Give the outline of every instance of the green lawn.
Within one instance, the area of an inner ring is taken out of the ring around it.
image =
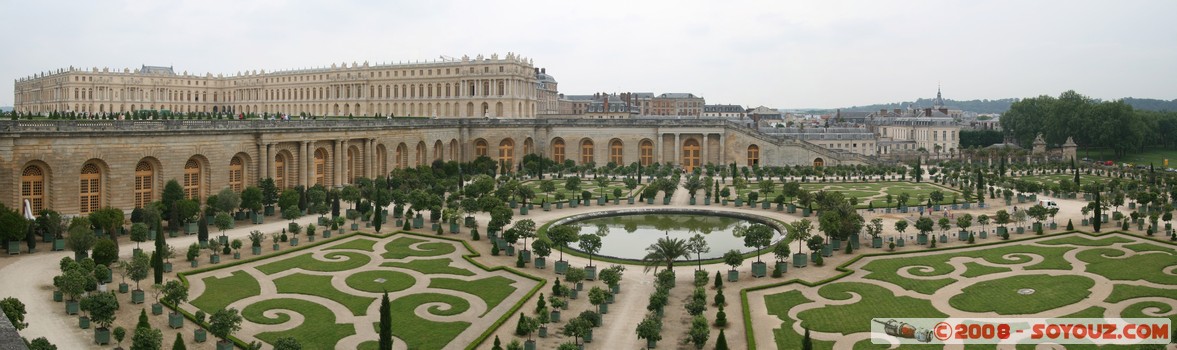
[[[352,295],[340,291],[331,285],[332,276],[325,276],[301,274],[291,274],[274,280],[275,285],[279,293],[299,294],[318,296],[338,302],[349,309],[355,315],[365,315],[368,309],[376,299],[375,298]]]
[[[565,196],[565,200],[575,198],[580,199],[582,191],[589,191],[591,195],[590,199],[595,200],[601,193],[600,188],[590,176],[581,179],[580,188],[575,191],[570,191],[565,188],[566,181],[564,178],[556,179],[535,180],[523,182],[522,185],[532,188],[536,196],[530,202],[538,204],[544,201],[554,202],[556,193],[563,193]],[[608,186],[603,191],[611,201],[614,197],[614,189],[621,189],[623,198],[632,194],[636,197],[644,187],[645,183],[639,185],[632,192],[626,188],[623,182],[619,180],[615,180],[610,182]],[[547,193],[540,189],[541,181],[551,180],[555,186],[555,191]]]
[[[964,288],[961,293],[951,298],[948,303],[960,310],[974,312],[994,312],[1001,315],[1013,315],[1032,314],[1080,302],[1091,294],[1090,289],[1096,283],[1089,278],[1080,276],[1020,275],[976,283]],[[1035,289],[1034,293],[1027,295],[1022,295],[1017,292],[1023,288]]]
[[[1037,183],[1041,185],[1058,185],[1060,180],[1074,181],[1074,175],[1072,174],[1063,173],[1061,174],[1037,175],[1016,177],[1017,179],[1025,181]],[[1080,174],[1080,180],[1081,184],[1096,183],[1104,183],[1110,181],[1112,178],[1101,176],[1084,174]]]
[[[772,332],[778,348],[796,348],[801,336],[791,329],[795,321],[815,331],[842,334],[868,332],[871,317],[918,318],[938,318],[947,316],[927,302],[928,297],[948,283],[964,283],[962,292],[947,299],[953,308],[971,312],[992,312],[1002,315],[1021,315],[1047,312],[1069,305],[1090,303],[1091,290],[1097,282],[1089,275],[1069,273],[1072,267],[1062,256],[1069,253],[1086,263],[1085,273],[1104,276],[1113,281],[1113,291],[1103,303],[1128,303],[1124,311],[1114,317],[1150,317],[1156,313],[1167,314],[1173,311],[1172,302],[1132,299],[1155,298],[1177,301],[1177,277],[1161,271],[1177,263],[1177,250],[1167,244],[1155,242],[1140,242],[1120,233],[1095,237],[1080,232],[1069,235],[1030,242],[1013,242],[967,251],[947,251],[934,255],[879,257],[866,263],[862,268],[871,272],[865,278],[893,283],[904,289],[928,295],[924,297],[900,297],[877,285],[855,281],[832,281],[813,287],[792,284],[782,287],[779,293],[766,295],[767,312],[781,319],[781,325]],[[962,281],[946,278],[925,281],[901,278],[894,272],[908,266],[922,266],[907,270],[913,275],[942,276],[952,271],[948,261],[965,257],[1000,265],[1030,261],[1026,253],[1043,256],[1042,262],[1027,267],[1024,273],[987,281],[973,281],[968,279],[1013,270],[1007,267],[986,265],[976,261],[965,261]],[[857,294],[862,301],[846,305],[829,305],[829,301],[819,300],[821,307],[800,312],[795,320],[787,317],[790,308],[815,302],[796,289],[817,288],[818,295],[830,300],[846,300]],[[1106,310],[1103,306],[1089,306],[1083,310],[1058,317],[1103,318]],[[872,344],[868,341],[857,342],[852,348],[873,349],[886,347]],[[1137,285],[1135,281],[1146,281],[1171,286],[1161,288]],[[1126,259],[1124,250],[1112,247],[1117,244],[1139,254]],[[815,349],[829,349],[832,343],[815,342]],[[1022,295],[1018,289],[1035,289],[1034,294]],[[1066,272],[1059,275],[1050,275],[1040,272],[1053,270]],[[1032,344],[1018,344],[1017,349],[1034,349]],[[1132,347],[1105,346],[1101,349],[1127,349]],[[969,345],[964,349],[982,349],[987,347]],[[1177,315],[1164,316],[1177,322]],[[901,348],[920,348],[914,345],[905,345]],[[1095,348],[1088,345],[1078,345],[1082,348]]]
[[[1131,153],[1126,155],[1120,159],[1115,158],[1112,150],[1079,150],[1076,155],[1081,158],[1088,158],[1100,160],[1114,160],[1117,164],[1122,163],[1128,163],[1146,165],[1153,164],[1157,168],[1163,168],[1164,159],[1168,159],[1170,163],[1169,167],[1177,168],[1177,164],[1173,164],[1177,161],[1177,150],[1173,150],[1158,148],[1148,148],[1144,152],[1138,153]]]
[[[323,249],[326,250],[343,250],[341,249],[359,250],[369,252],[374,252],[374,247],[377,242],[369,239],[360,238],[356,238],[346,242],[329,247]]]
[[[216,291],[215,293],[207,292],[190,301],[192,305],[204,310],[210,314],[216,311],[224,308],[236,301],[261,294],[261,289],[258,281],[248,274],[242,271],[234,271],[230,277],[223,278],[211,277],[207,277],[203,279],[206,291]]]
[[[849,282],[831,284],[821,287],[818,291],[820,296],[833,300],[843,300],[851,298],[851,293],[860,295],[862,299],[856,303],[845,305],[832,305],[804,311],[798,314],[804,325],[815,331],[846,334],[870,331],[871,319],[875,317],[934,318],[943,318],[949,316],[934,308],[928,300],[906,297],[897,297],[887,289],[872,284]],[[889,310],[880,314],[879,310]]]
[[[268,275],[295,268],[311,271],[328,272],[334,272],[343,271],[360,268],[372,260],[366,255],[353,252],[341,251],[343,252],[333,252],[325,254],[324,257],[332,260],[319,260],[314,258],[311,253],[306,253],[290,258],[259,266],[258,270]]]
[[[386,270],[373,270],[357,272],[347,277],[345,281],[347,285],[357,290],[374,293],[391,292],[396,292],[410,288],[415,284],[415,280],[412,276],[398,271]],[[377,282],[377,279],[384,279],[384,282]]]
[[[1160,253],[1138,254],[1128,258],[1122,258],[1125,252],[1115,249],[1098,248],[1079,252],[1077,256],[1080,260],[1087,262],[1086,271],[1103,276],[1111,280],[1126,281],[1144,280],[1156,283],[1177,286],[1177,276],[1165,274],[1160,271],[1165,267],[1173,265],[1177,258],[1172,253]]]
[[[926,266],[928,270],[910,269],[911,274],[918,276],[939,276],[948,274],[952,268],[947,262],[951,258],[958,257],[981,258],[995,264],[1012,264],[1023,263],[1031,260],[1026,254],[1043,255],[1044,261],[1025,268],[1029,270],[1050,269],[1069,269],[1070,265],[1062,257],[1065,252],[1074,248],[1068,247],[1041,247],[1022,245],[1004,245],[996,248],[920,256],[913,256],[891,259],[880,259],[869,262],[862,268],[870,272],[865,278],[893,283],[903,288],[926,294],[931,294],[956,280],[948,278],[929,280],[917,280],[900,277],[896,272],[908,266]],[[979,270],[964,273],[973,276],[980,276]],[[984,267],[986,271],[997,272],[990,268]],[[1004,256],[1008,254],[1013,254],[1008,259]]]
[[[514,281],[504,277],[498,276],[470,281],[445,278],[435,278],[430,281],[429,288],[445,289],[465,292],[481,297],[487,304],[487,312],[493,309],[506,298],[516,291],[517,288],[513,287]]]
[[[1072,235],[1066,237],[1040,241],[1037,243],[1047,245],[1062,245],[1066,244],[1070,245],[1087,246],[1109,246],[1113,244],[1131,242],[1131,240],[1124,238],[1115,236],[1098,239],[1092,239],[1077,235]]]
[[[304,322],[290,329],[277,332],[267,332],[256,334],[257,338],[272,344],[280,337],[293,337],[306,349],[334,349],[339,340],[356,333],[354,329],[350,324],[338,324],[334,314],[324,306],[303,300],[279,298],[266,300],[249,305],[242,310],[242,315],[246,320],[259,324],[280,324],[288,321],[290,317],[280,312],[275,318],[264,317],[264,312],[271,310],[288,310],[300,314],[305,318]]]
[[[380,265],[384,267],[398,267],[412,270],[420,272],[424,274],[445,274],[465,276],[472,276],[475,274],[468,270],[451,266],[452,260],[448,258],[442,258],[440,259],[431,259],[417,260],[406,262],[385,262]]]
[[[778,349],[784,349],[797,348],[804,336],[793,330],[794,320],[787,316],[790,308],[813,301],[803,296],[799,291],[789,291],[783,293],[766,296],[765,301],[768,314],[776,316],[783,321],[780,328],[774,329],[774,338]],[[827,341],[815,340],[813,343],[815,349],[832,349],[834,342]]]
[[[442,242],[430,242],[423,239],[404,237],[399,237],[387,243],[384,248],[387,251],[381,256],[387,259],[401,259],[412,256],[421,256],[425,257],[432,256],[438,256],[453,253],[456,249],[453,244]],[[420,250],[409,247],[420,242],[428,242],[417,246]]]
[[[471,324],[467,322],[436,322],[417,317],[416,312],[418,306],[428,303],[441,303],[449,306],[448,311],[433,305],[427,308],[428,313],[440,316],[455,315],[465,311],[469,308],[469,304],[463,299],[448,295],[432,293],[422,293],[398,298],[390,303],[391,314],[396,316],[392,318],[392,326],[393,334],[407,343],[409,349],[440,349],[444,347]]]

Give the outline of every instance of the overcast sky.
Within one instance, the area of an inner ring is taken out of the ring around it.
[[[624,92],[690,92],[705,97],[707,102],[776,107],[841,107],[933,97],[940,83],[946,98],[962,100],[1055,95],[1069,89],[1097,98],[1145,97],[1170,100],[1177,97],[1177,1],[691,1],[372,1],[198,0],[176,1],[114,0],[106,1],[0,0],[0,51],[0,76],[9,82],[0,85],[0,106],[13,105],[13,79],[69,66],[118,68],[151,65],[174,66],[176,71],[226,73],[257,69],[273,70],[325,66],[335,63],[433,60],[439,57],[514,52],[530,58],[557,79],[561,93]]]

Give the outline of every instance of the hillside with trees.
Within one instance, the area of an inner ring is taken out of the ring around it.
[[[1103,101],[1089,98],[1074,91],[1067,91],[1056,97],[1046,96],[1024,99],[1014,103],[1001,119],[1002,127],[1006,135],[1012,137],[1021,145],[1028,148],[1036,136],[1041,133],[1048,145],[1061,145],[1070,135],[1079,146],[1110,149],[1118,158],[1130,153],[1142,152],[1146,146],[1160,146],[1168,148],[1177,146],[1177,140],[1171,136],[1177,134],[1177,112],[1159,112],[1137,109],[1123,100]]]

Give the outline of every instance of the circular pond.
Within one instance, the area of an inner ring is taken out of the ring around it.
[[[745,253],[754,249],[744,247],[743,238],[733,236],[733,230],[739,226],[766,222],[755,218],[741,215],[699,211],[634,212],[624,211],[608,213],[594,213],[590,216],[569,218],[560,222],[579,226],[581,234],[595,234],[602,228],[610,232],[602,238],[602,246],[597,255],[636,260],[641,260],[647,253],[646,248],[661,238],[668,237],[686,240],[697,234],[703,235],[711,251],[700,256],[704,259],[719,258],[727,251],[735,249]],[[778,232],[773,238],[773,243],[781,237]],[[693,260],[697,257],[693,253],[689,258],[680,260]],[[769,251],[766,246],[762,253]],[[572,243],[572,248],[576,249],[576,244]],[[775,225],[770,225],[776,231]]]

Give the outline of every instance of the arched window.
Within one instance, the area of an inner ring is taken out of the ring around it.
[[[682,156],[682,165],[684,170],[688,172],[693,171],[694,168],[700,166],[700,146],[698,140],[691,138],[693,139],[688,139],[683,143]]]
[[[609,161],[615,165],[624,166],[623,159],[623,144],[619,139],[615,139],[610,142],[610,152]]]
[[[98,210],[100,206],[101,188],[101,177],[100,170],[96,164],[88,163],[83,166],[80,177],[80,191],[79,212],[85,214]]]
[[[512,139],[508,138],[501,141],[499,147],[499,160],[501,165],[510,169],[513,165],[514,155],[514,143]]]
[[[191,199],[198,199],[201,195],[201,167],[199,163],[196,159],[189,159],[186,163],[184,169],[183,185],[184,189],[185,197]]]
[[[582,165],[592,163],[594,162],[594,145],[591,139],[584,139],[581,143],[581,147],[580,162]]]
[[[533,141],[530,137],[525,139],[523,146],[523,154],[525,155],[534,154],[534,143]]]
[[[134,206],[137,208],[142,208],[151,203],[153,199],[154,169],[150,162],[144,161],[140,161],[137,165],[135,170],[134,191]]]
[[[475,143],[475,158],[479,157],[488,156],[488,145],[486,141],[482,139],[478,139]]]
[[[276,187],[281,190],[286,188],[286,158],[284,154],[278,154],[275,158],[275,170],[274,179]]]
[[[326,149],[319,148],[314,153],[314,184],[328,186],[326,181],[327,177],[327,159],[328,157]]]
[[[407,145],[401,142],[397,147],[395,151],[396,163],[397,167],[402,169],[408,167]]]
[[[357,147],[349,147],[347,151],[347,169],[346,176],[348,183],[354,183],[358,173],[361,174],[363,170],[361,166],[359,150]]]
[[[244,187],[244,161],[240,156],[231,158],[229,169],[229,187],[234,191],[240,193]]]
[[[653,144],[650,140],[647,139],[640,142],[640,164],[643,166],[650,166],[653,162],[654,149]]]
[[[747,166],[751,167],[759,165],[760,155],[760,151],[758,145],[750,145],[747,149]]]
[[[558,138],[552,141],[552,158],[554,162],[559,163],[563,163],[565,160],[565,142],[561,139]]]
[[[376,168],[379,171],[378,176],[388,176],[389,173],[387,165],[387,152],[386,148],[383,144],[379,144],[376,149]]]
[[[31,205],[32,214],[35,215],[45,208],[44,198],[45,188],[44,189],[45,179],[43,168],[31,164],[22,171],[21,182],[21,207],[23,213],[23,204],[24,200],[28,200]]]
[[[416,164],[419,166],[423,165],[427,165],[427,155],[428,153],[426,144],[421,140],[416,147]]]
[[[433,160],[444,160],[444,149],[443,144],[440,140],[436,140],[433,147]]]

